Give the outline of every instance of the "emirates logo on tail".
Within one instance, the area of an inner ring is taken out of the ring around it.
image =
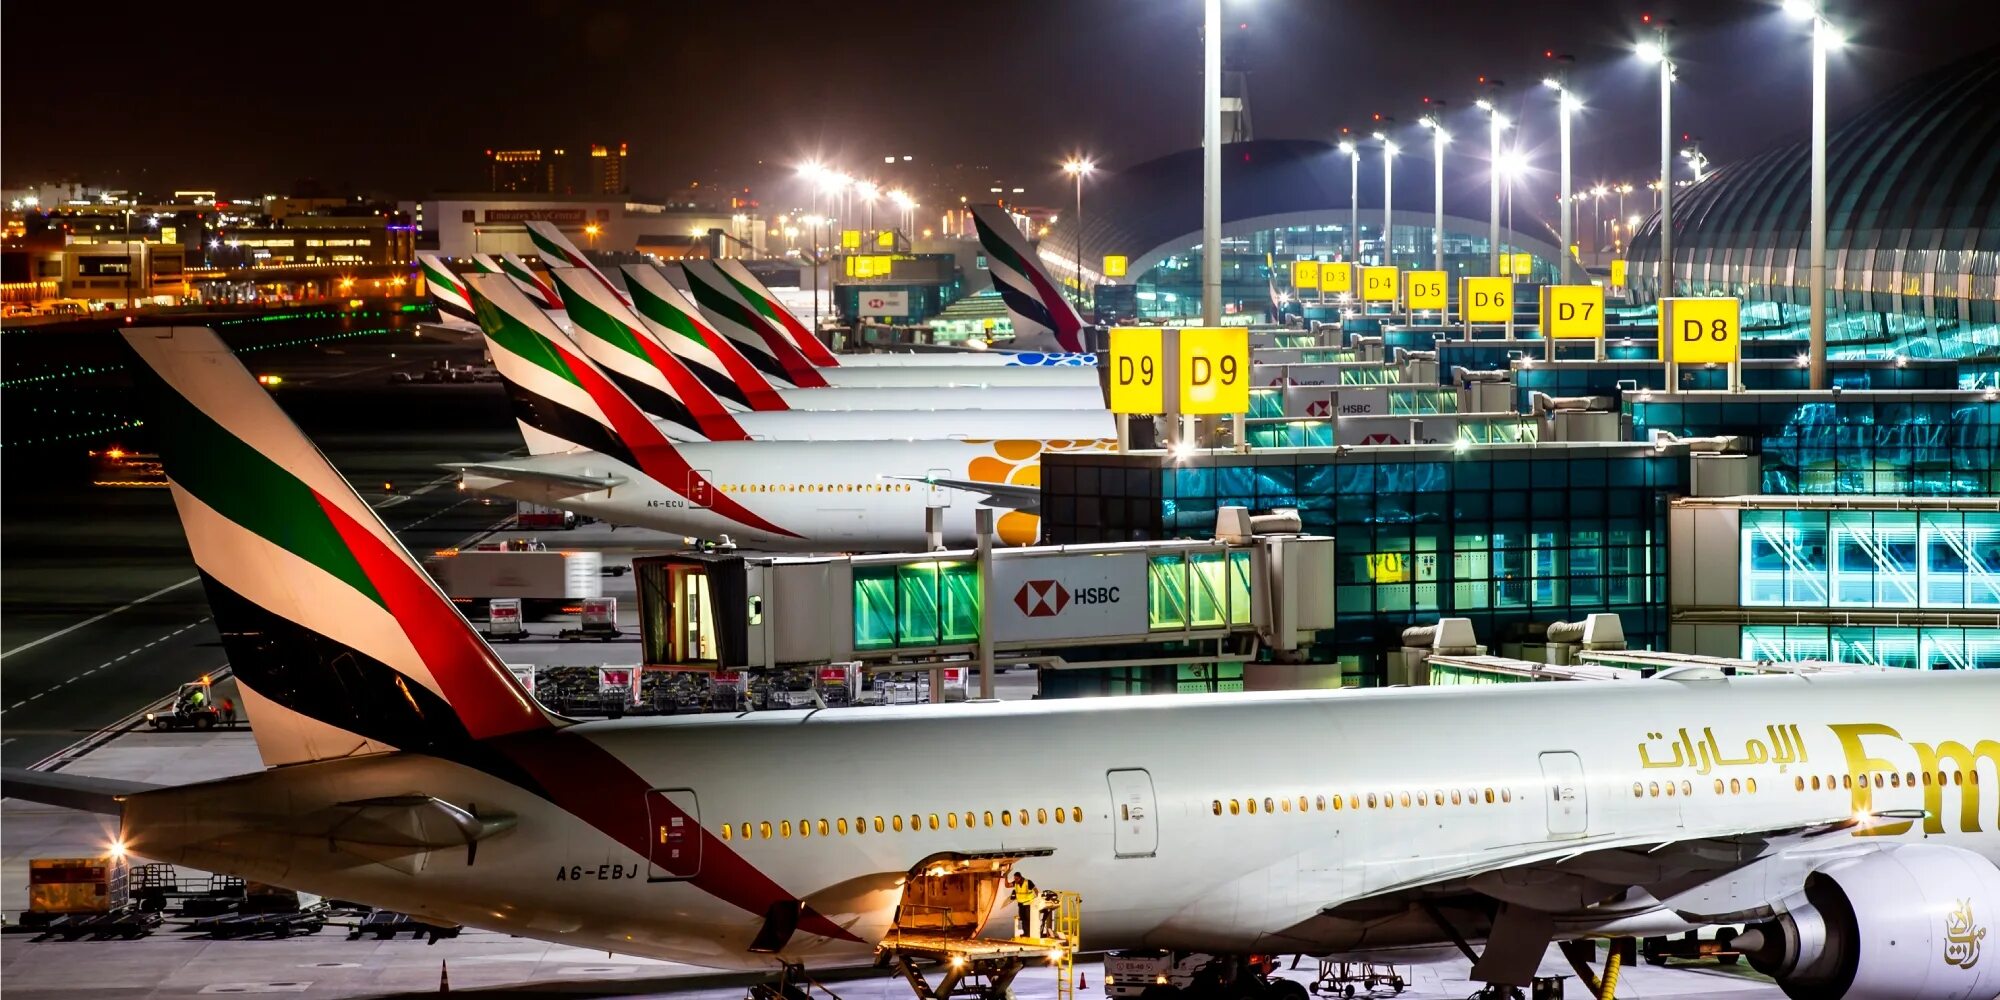
[[[1026,617],[1052,617],[1059,614],[1070,602],[1071,594],[1058,580],[1034,580],[1026,582],[1014,596],[1014,603]]]

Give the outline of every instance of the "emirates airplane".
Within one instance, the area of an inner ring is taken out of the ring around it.
[[[502,275],[471,275],[466,281],[496,368],[509,391],[529,456],[456,466],[464,488],[553,506],[602,519],[761,550],[896,550],[924,546],[926,509],[942,508],[945,544],[972,545],[977,506],[996,508],[996,535],[1005,545],[1031,544],[1039,535],[1039,457],[1048,450],[1108,450],[1112,442],[1090,439],[732,441],[674,444],[617,383]]]
[[[208,330],[127,330],[161,410],[153,422],[171,490],[248,710],[265,771],[168,788],[61,774],[8,772],[6,794],[118,814],[121,842],[132,854],[504,933],[711,967],[758,970],[864,964],[913,940],[1032,954],[1059,941],[1001,939],[1003,882],[1015,871],[1083,898],[1082,949],[1161,948],[1217,955],[1216,996],[1296,998],[1298,985],[1268,980],[1250,954],[1377,955],[1420,946],[1476,948],[1475,979],[1525,985],[1550,943],[1747,923],[1736,944],[1792,997],[1843,1000],[1981,1000],[2000,994],[2000,957],[1986,951],[2000,899],[1994,791],[2000,781],[2000,673],[1942,671],[1732,677],[1696,667],[1635,681],[978,703],[571,722],[539,707],[368,507]],[[1038,766],[1018,762],[1023,746],[1043,752]],[[950,746],[949,767],[924,758]]]
[[[776,440],[799,441],[1022,437],[1037,439],[1099,439],[1115,436],[1112,418],[1101,406],[1094,409],[1007,410],[995,409],[856,410],[835,412],[780,411],[732,413],[683,362],[667,349],[664,338],[682,336],[636,315],[603,284],[574,268],[553,271],[577,344],[641,410],[674,439],[685,441]]]

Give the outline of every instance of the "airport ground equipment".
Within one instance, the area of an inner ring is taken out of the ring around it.
[[[456,549],[440,550],[425,560],[425,567],[457,606],[471,618],[485,617],[494,598],[518,599],[523,621],[553,614],[577,614],[586,599],[602,597],[602,556],[601,552],[519,548],[509,541],[502,548]]]
[[[220,726],[233,729],[238,721],[233,707],[226,711],[216,703],[211,677],[204,675],[199,680],[183,683],[168,706],[160,710],[146,713],[147,725],[156,730],[186,729],[207,730]]]
[[[1388,995],[1400,995],[1410,984],[1394,965],[1320,959],[1318,975],[1309,988],[1314,995],[1347,999],[1358,996],[1375,996],[1380,991],[1387,991]]]

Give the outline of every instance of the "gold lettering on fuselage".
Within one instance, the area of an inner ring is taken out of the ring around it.
[[[1638,745],[1642,768],[1649,769],[1693,767],[1698,775],[1706,775],[1720,767],[1756,766],[1768,763],[1782,765],[1807,762],[1807,752],[1797,724],[1764,726],[1768,740],[1753,738],[1744,741],[1744,753],[1739,757],[1725,754],[1711,727],[1703,727],[1700,739],[1695,739],[1685,726],[1677,730],[1677,739],[1669,740],[1666,734],[1655,732],[1646,734],[1647,741]],[[1648,743],[1665,740],[1667,744],[1657,750],[1658,757],[1663,758],[1669,749],[1672,753],[1672,759],[1656,759],[1656,750]]]
[[[1958,905],[1945,914],[1945,935],[1946,943],[1943,958],[1947,965],[1968,970],[1974,967],[1981,957],[1982,943],[1987,934],[1987,929],[1976,924],[1970,898],[1958,901]]]
[[[1941,762],[1950,760],[1957,768],[1951,775],[1959,790],[1960,832],[1981,832],[1980,792],[1977,767],[1982,759],[1993,764],[1996,773],[2000,773],[2000,741],[1981,739],[1971,747],[1957,741],[1947,741],[1934,745],[1904,739],[1896,729],[1877,723],[1830,724],[1841,745],[1852,780],[1852,808],[1857,818],[1874,812],[1874,775],[1899,774],[1909,769],[1891,760],[1870,755],[1863,742],[1870,737],[1878,737],[1908,748],[1915,756],[1915,767],[1923,772],[1924,830],[1928,835],[1945,833],[1942,806],[1947,772],[1938,769]],[[1855,833],[1859,836],[1895,836],[1909,831],[1914,821],[1868,825]]]

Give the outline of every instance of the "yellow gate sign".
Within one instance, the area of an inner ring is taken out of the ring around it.
[[[1120,278],[1126,276],[1129,262],[1126,255],[1104,255],[1102,271],[1104,277],[1111,278]]]
[[[1529,276],[1533,269],[1533,258],[1531,253],[1520,252],[1512,254],[1511,270],[1513,275],[1524,278]]]
[[[1294,260],[1291,266],[1291,272],[1292,284],[1295,289],[1317,289],[1319,285],[1319,276],[1320,264],[1315,260]]]
[[[878,233],[876,243],[879,248],[889,248],[893,249],[896,245],[896,233],[892,230],[885,230]]]
[[[1597,285],[1540,285],[1540,323],[1544,336],[1553,339],[1597,339],[1605,336],[1604,289]]]
[[[849,229],[841,231],[841,246],[845,249],[860,249],[862,242],[862,231]]]
[[[1327,262],[1320,265],[1320,290],[1324,296],[1354,293],[1354,264],[1347,262]]]
[[[1413,312],[1426,311],[1442,313],[1446,311],[1448,304],[1446,271],[1412,271],[1405,274],[1404,301],[1406,309]]]
[[[1162,329],[1149,327],[1114,327],[1109,332],[1109,407],[1112,412],[1123,414],[1156,414],[1166,412],[1166,360]]]
[[[1740,302],[1734,298],[1673,297],[1660,299],[1660,315],[1661,357],[1682,364],[1732,363],[1740,359]]]
[[[1468,323],[1510,323],[1514,314],[1514,283],[1510,277],[1468,277],[1461,278],[1460,307],[1464,321]]]
[[[1398,269],[1391,266],[1370,266],[1361,268],[1363,285],[1361,298],[1365,302],[1394,302],[1399,292]]]
[[[1247,327],[1222,328],[1183,328],[1178,331],[1178,370],[1176,382],[1178,403],[1173,412],[1205,415],[1246,413],[1249,407],[1250,353]]]
[[[1611,287],[1623,289],[1627,287],[1627,261],[1623,258],[1615,258],[1610,263],[1609,283]]]

